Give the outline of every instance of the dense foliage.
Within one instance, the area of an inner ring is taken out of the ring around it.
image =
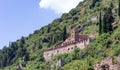
[[[102,34],[102,18],[101,13],[100,11],[99,18],[99,34]]]
[[[96,2],[101,1],[99,0],[92,0],[92,3],[91,8],[95,7]]]
[[[119,1],[118,12],[119,18],[120,16],[120,0]]]
[[[10,43],[8,48],[6,47],[4,47],[2,51],[0,53],[0,67],[3,67],[13,64],[17,59],[23,57],[21,58],[25,61],[28,61],[29,59],[29,53],[25,50],[27,50],[24,45],[25,43],[25,38],[23,37],[18,41],[19,43],[14,42]]]
[[[34,33],[29,35],[28,37],[23,37],[15,42],[11,42],[8,47],[4,47],[1,51],[0,49],[0,69],[9,70],[15,70],[17,69],[17,65],[24,63],[26,63],[27,66],[22,69],[25,70],[47,70],[49,69],[56,70],[56,68],[59,70],[84,70],[92,70],[93,68],[94,63],[102,61],[101,60],[101,59],[107,56],[112,56],[116,57],[116,56],[120,55],[120,33],[119,10],[120,12],[119,7],[120,3],[119,0],[84,0],[83,2],[79,3],[79,4],[76,8],[72,9],[69,13],[64,13],[61,17],[56,19],[48,25],[38,30],[34,31]],[[56,56],[56,59],[52,61],[46,62],[43,57],[43,52],[48,48],[54,47],[57,43],[58,44],[63,41],[67,38],[70,32],[70,30],[72,26],[76,26],[81,34],[84,34],[95,38],[94,42],[90,43],[86,48],[82,50],[78,49],[75,49],[73,52],[60,55]],[[64,66],[62,67],[52,67],[50,66],[54,64],[60,59],[62,59],[64,62]],[[101,16],[95,20],[90,20],[92,19],[99,15]],[[81,25],[84,25],[82,29],[79,29],[83,26]],[[100,34],[100,35],[97,34],[101,33]],[[116,14],[117,12],[117,16]]]
[[[112,15],[112,9],[110,8],[108,8],[107,11],[106,11],[104,16],[103,17],[103,33],[112,32],[113,31],[112,24],[114,21],[114,17]]]

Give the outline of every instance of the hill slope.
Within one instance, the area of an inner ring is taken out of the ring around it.
[[[22,69],[27,70],[48,70],[49,67],[50,69],[50,65],[48,64],[52,64],[56,61],[46,62],[45,61],[43,57],[43,51],[48,48],[53,47],[57,44],[63,41],[64,33],[64,26],[66,26],[68,35],[69,35],[69,30],[70,30],[72,26],[76,26],[80,31],[81,34],[85,34],[92,37],[96,38],[96,40],[83,50],[78,50],[77,55],[75,56],[71,55],[76,52],[74,50],[73,52],[66,54],[61,55],[57,57],[62,58],[64,60],[65,64],[65,66],[59,69],[63,69],[65,70],[74,68],[75,70],[81,69],[84,67],[86,67],[87,68],[83,70],[93,69],[93,64],[97,61],[99,62],[103,57],[108,56],[115,56],[115,57],[119,55],[120,47],[120,34],[119,29],[120,31],[119,22],[119,16],[117,15],[118,11],[118,0],[84,0],[83,2],[79,3],[79,4],[76,8],[72,9],[69,13],[64,13],[61,17],[56,19],[48,25],[44,27],[43,26],[40,30],[36,30],[33,34],[31,34],[27,37],[23,37],[15,42],[10,43],[9,48],[5,47],[1,50],[0,51],[0,67],[1,69],[5,68],[5,70],[9,70],[8,69],[12,70],[16,70],[18,64],[27,64],[27,66]],[[103,34],[99,36],[98,34],[99,30],[99,20],[97,17],[101,11],[103,15],[104,14],[106,10],[106,8],[109,8],[111,3],[112,3],[113,7],[112,8],[113,15],[116,21],[113,23],[113,27],[115,27],[115,28],[112,34],[107,33],[103,33]],[[76,62],[78,62],[82,65],[76,65]],[[69,65],[74,65],[71,67],[69,67]],[[75,69],[77,66],[78,68],[79,69]],[[56,58],[56,59],[57,60],[59,58]],[[67,55],[67,59],[66,57]]]

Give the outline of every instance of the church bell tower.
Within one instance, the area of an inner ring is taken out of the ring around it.
[[[73,29],[72,27],[71,33],[71,37],[72,41],[78,41],[80,39],[78,38],[79,36],[78,30],[74,27]]]

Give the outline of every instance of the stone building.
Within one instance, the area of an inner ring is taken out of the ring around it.
[[[120,56],[118,57],[117,64],[114,63],[114,57],[110,56],[105,58],[100,62],[102,63],[98,64],[95,64],[94,66],[94,70],[120,70]]]
[[[73,51],[75,47],[82,49],[86,47],[90,42],[90,38],[87,36],[83,35],[79,35],[79,33],[77,29],[75,28],[74,27],[71,31],[71,35],[64,41],[61,43],[57,45],[53,48],[48,49],[45,51],[44,52],[44,58],[47,59],[54,59],[54,56],[58,54],[68,53],[69,52]]]

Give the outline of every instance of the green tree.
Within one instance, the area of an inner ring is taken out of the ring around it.
[[[92,0],[92,5],[89,7],[91,8],[95,7],[96,2],[100,1],[98,0]]]
[[[103,21],[104,22],[103,25],[103,32],[105,33],[112,32],[113,31],[112,24],[114,21],[114,17],[112,15],[112,11],[111,7],[107,9],[104,16]]]
[[[114,4],[113,6],[113,2],[112,3],[111,1],[110,6],[113,10]]]
[[[63,37],[63,41],[65,41],[67,37],[67,33],[66,26],[64,26]]]
[[[99,20],[99,34],[102,34],[102,20],[101,13],[100,11]]]
[[[106,18],[104,14],[103,21],[103,27],[102,31],[103,33],[107,33],[107,29]]]
[[[119,1],[118,12],[119,18],[120,16],[120,0]]]
[[[48,26],[47,33],[50,33],[50,28],[51,30],[50,26]]]

